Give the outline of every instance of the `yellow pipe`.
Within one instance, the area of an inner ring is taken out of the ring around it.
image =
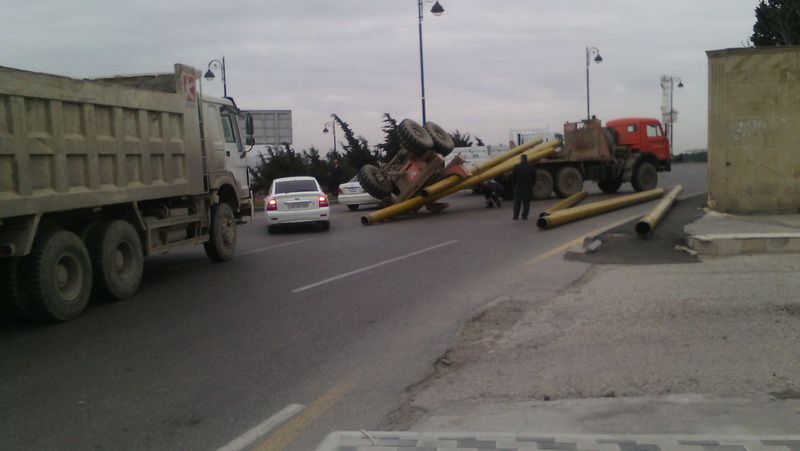
[[[682,185],[677,185],[672,188],[666,196],[664,196],[654,208],[639,220],[635,226],[635,231],[640,237],[645,237],[651,234],[652,232],[672,206],[682,190]]]
[[[603,213],[612,211],[664,196],[664,188],[659,188],[651,190],[645,191],[638,193],[619,197],[586,205],[570,208],[552,213],[551,215],[540,217],[537,221],[537,226],[541,229],[546,229]]]
[[[571,207],[575,205],[584,199],[588,196],[588,191],[583,190],[567,198],[560,201],[549,208],[540,213],[540,217],[549,215],[557,211],[563,210],[567,208]]]
[[[519,154],[540,144],[544,138],[537,138],[529,142],[516,147],[476,165],[473,165],[469,171],[472,176],[477,175]],[[422,197],[429,197],[459,182],[462,178],[454,174],[425,188],[421,192]]]
[[[418,196],[371,213],[362,216],[361,221],[363,225],[367,225],[397,216],[412,211],[441,198],[477,184],[502,174],[511,170],[519,162],[514,160],[509,159],[487,170],[482,174],[465,179],[455,185],[428,197]],[[529,164],[537,160],[553,154],[560,141],[555,140],[545,144],[537,146],[524,152],[528,157]]]

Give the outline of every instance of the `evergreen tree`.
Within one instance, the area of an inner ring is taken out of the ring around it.
[[[800,0],[761,0],[755,10],[756,21],[753,27],[753,34],[750,39],[754,46],[771,46],[800,45]]]
[[[268,155],[260,154],[260,160],[255,169],[249,168],[251,176],[251,189],[254,191],[267,190],[274,179],[284,177],[308,175],[309,169],[305,159],[303,155],[299,155],[292,149],[288,143],[284,143],[276,149],[269,147],[267,149]]]
[[[397,121],[388,113],[384,113],[384,117],[383,121],[385,125],[381,128],[386,135],[384,143],[380,144],[376,146],[382,154],[380,159],[386,163],[390,162],[400,150],[401,145],[397,131]]]
[[[350,178],[357,171],[366,164],[377,165],[378,161],[379,153],[370,151],[368,141],[362,136],[356,137],[348,124],[340,119],[337,115],[333,115],[335,121],[339,124],[345,135],[346,144],[343,144],[344,152],[340,161],[344,168],[346,178]],[[329,155],[329,159],[331,162],[333,158]]]
[[[471,147],[473,143],[472,143],[469,132],[463,135],[457,130],[453,133],[451,133],[451,137],[452,137],[456,147]]]

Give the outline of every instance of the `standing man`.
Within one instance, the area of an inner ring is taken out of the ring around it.
[[[513,198],[513,220],[517,220],[520,212],[520,207],[522,207],[522,219],[527,221],[530,207],[530,202],[532,198],[532,189],[536,180],[536,171],[534,167],[527,163],[527,155],[523,154],[520,157],[520,163],[514,166],[512,173],[512,184],[514,189]]]
[[[333,164],[329,172],[330,177],[331,193],[331,197],[338,197],[338,190],[339,186],[342,182],[343,170],[339,163],[339,159],[334,159],[332,163]]]

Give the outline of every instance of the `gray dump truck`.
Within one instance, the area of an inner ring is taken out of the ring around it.
[[[144,257],[188,245],[203,244],[207,255],[216,262],[232,258],[236,243],[236,224],[245,222],[253,214],[245,154],[250,138],[243,144],[235,120],[241,114],[232,99],[202,97],[198,70],[176,63],[173,73],[111,77],[82,80],[0,67],[0,310],[36,320],[67,321],[80,315],[91,298],[119,300],[134,296],[141,282]],[[248,121],[248,134],[252,132],[252,121]]]

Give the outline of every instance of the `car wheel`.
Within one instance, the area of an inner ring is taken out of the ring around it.
[[[267,228],[267,230],[269,234],[273,234],[277,232],[277,225],[269,225]]]
[[[328,231],[330,228],[330,221],[323,221],[321,224],[323,232],[324,231]]]
[[[354,211],[358,210],[359,206],[358,204],[348,204],[347,206],[349,210]]]

